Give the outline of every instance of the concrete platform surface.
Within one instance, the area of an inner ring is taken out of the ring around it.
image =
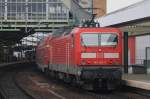
[[[125,84],[125,85],[138,88],[148,90],[150,90],[150,73],[149,75],[145,74],[124,74],[122,78],[124,80]]]

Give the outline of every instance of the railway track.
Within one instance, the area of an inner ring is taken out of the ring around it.
[[[16,85],[15,77],[18,71],[21,71],[27,69],[23,66],[24,67],[19,66],[21,67],[18,66],[23,64],[19,64],[17,65],[16,65],[9,67],[4,68],[6,67],[4,67],[0,69],[0,99],[34,99],[29,95],[27,94],[19,88],[17,84]]]
[[[1,95],[0,99],[146,99],[150,99],[149,94],[145,92],[142,92],[139,90],[132,89],[128,88],[121,90],[117,90],[113,92],[93,92],[82,89],[74,86],[70,86],[70,84],[67,84],[51,78],[36,70],[35,68],[33,69],[31,65],[26,66],[25,64],[24,66],[18,67],[20,66],[15,66],[11,68],[6,68],[2,70],[1,68],[0,73],[0,91]],[[18,84],[17,80],[19,76],[21,77],[21,81],[25,83],[24,86],[24,87],[29,86],[29,91],[31,92],[27,92],[28,90],[23,89]],[[36,94],[36,98],[31,94],[34,93],[35,96]],[[36,92],[32,92],[32,90],[36,91]],[[33,90],[32,88],[33,86]]]
[[[79,89],[75,88],[71,88],[72,90],[76,90],[76,92],[80,90],[81,93],[84,91],[84,95],[85,94],[92,97],[93,98],[88,98],[91,99],[150,99],[150,94],[149,94],[145,91],[141,92],[141,90],[134,89],[133,91],[133,89],[129,87],[129,89],[124,89],[126,90],[122,89],[120,90],[116,90],[113,92],[104,91],[103,93],[103,91],[97,92],[91,92]],[[71,99],[75,99],[77,98],[73,98]]]
[[[130,87],[125,86],[121,88],[112,92],[87,92],[87,94],[91,95],[96,98],[93,99],[150,99],[150,92],[148,91],[135,88],[132,88]]]
[[[34,71],[30,74],[29,72],[29,78],[34,84],[32,85],[35,89],[34,85],[38,85],[35,87],[38,87],[38,90],[43,90],[43,87],[45,91],[42,94],[42,91],[37,92],[37,93],[41,93],[41,95],[39,94],[36,95],[39,97],[43,97],[38,99],[50,99],[48,98],[55,99],[150,99],[150,97],[147,95],[141,94],[141,92],[137,90],[136,91],[131,88],[129,88],[118,90],[111,92],[93,92],[82,89],[75,86],[70,86],[70,84],[68,84],[64,83],[59,80],[53,79],[48,76],[46,76],[42,73]],[[40,88],[42,89],[39,89]]]

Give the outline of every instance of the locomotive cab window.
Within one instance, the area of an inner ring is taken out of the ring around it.
[[[115,33],[83,33],[81,36],[81,45],[84,46],[116,46],[118,42],[118,35]]]
[[[98,39],[98,34],[91,34],[85,33],[87,34],[82,34],[81,39],[81,44],[84,46],[98,46],[99,45],[98,42],[99,44]]]
[[[101,34],[101,38],[100,43],[101,41],[101,46],[116,46],[118,42],[118,36],[115,34]]]

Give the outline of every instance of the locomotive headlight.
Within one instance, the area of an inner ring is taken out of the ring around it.
[[[96,58],[96,53],[81,53],[81,58]]]
[[[119,53],[104,53],[104,58],[119,58]]]

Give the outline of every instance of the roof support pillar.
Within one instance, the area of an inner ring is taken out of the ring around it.
[[[128,32],[124,32],[124,73],[128,73]]]

